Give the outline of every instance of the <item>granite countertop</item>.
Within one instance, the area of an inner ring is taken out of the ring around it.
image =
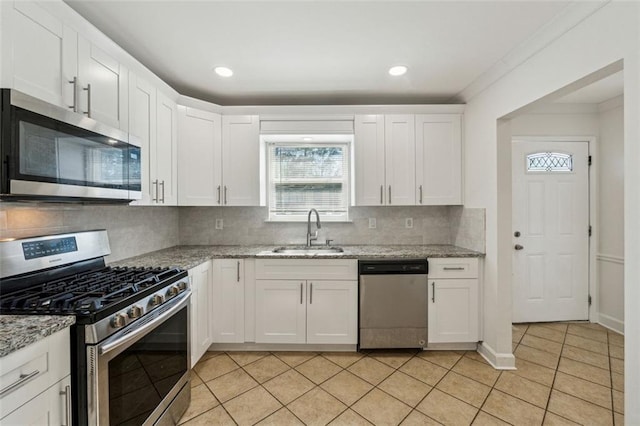
[[[28,315],[24,316],[20,315],[0,315],[0,358],[40,340],[56,332],[71,326],[75,323],[75,316],[56,316]]]
[[[110,266],[179,267],[185,269],[190,269],[210,259],[221,258],[258,258],[265,259],[272,258],[337,259],[374,259],[397,258],[432,258],[455,257],[484,257],[482,253],[451,245],[365,245],[339,246],[344,249],[344,253],[336,254],[296,255],[272,253],[272,250],[278,245],[233,246],[176,246],[111,263]]]

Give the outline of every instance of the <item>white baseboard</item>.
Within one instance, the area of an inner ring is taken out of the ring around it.
[[[607,315],[600,313],[598,315],[598,323],[602,325],[607,328],[624,335],[624,322]]]
[[[511,353],[496,353],[491,347],[486,344],[486,342],[481,342],[478,347],[478,353],[490,363],[495,369],[502,370],[515,370],[515,356]]]

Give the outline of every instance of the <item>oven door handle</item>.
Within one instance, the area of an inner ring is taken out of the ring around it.
[[[123,336],[116,336],[106,341],[98,347],[98,354],[102,356],[115,349],[130,342],[134,341],[151,330],[155,328],[189,303],[189,296],[191,295],[191,291],[187,290],[175,298],[166,305],[160,307],[159,309],[166,309],[162,312],[159,312],[156,317],[131,329],[128,333]]]

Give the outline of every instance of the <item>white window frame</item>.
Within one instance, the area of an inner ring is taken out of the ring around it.
[[[343,147],[343,156],[344,168],[346,175],[343,180],[343,191],[346,191],[346,211],[342,214],[330,214],[326,212],[319,212],[321,221],[324,222],[348,222],[351,203],[352,191],[352,164],[351,159],[353,143],[352,140],[348,140],[332,141],[333,138],[324,136],[317,137],[317,142],[299,142],[291,141],[289,137],[285,137],[280,140],[270,136],[269,141],[265,141],[265,154],[264,158],[265,176],[265,194],[267,210],[267,221],[272,222],[306,222],[308,219],[308,212],[294,214],[276,215],[272,213],[271,204],[272,200],[271,193],[272,188],[271,181],[271,147],[275,146],[311,148],[319,146],[338,146]]]

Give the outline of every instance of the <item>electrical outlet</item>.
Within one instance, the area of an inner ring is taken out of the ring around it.
[[[405,227],[408,228],[413,228],[413,219],[411,218],[406,218],[405,221]]]
[[[220,230],[224,229],[223,228],[223,219],[216,219],[215,222],[215,229]]]
[[[371,229],[375,229],[376,227],[376,218],[369,218],[369,228]]]

